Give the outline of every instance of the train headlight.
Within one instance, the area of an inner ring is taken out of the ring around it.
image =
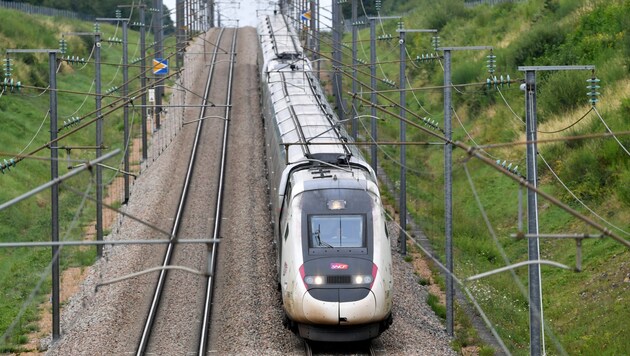
[[[371,284],[373,280],[373,277],[368,275],[358,275],[354,277],[354,283],[357,284]]]
[[[327,206],[329,210],[341,210],[345,209],[346,205],[346,201],[344,200],[330,200],[327,202]]]
[[[309,285],[322,285],[324,282],[324,278],[321,276],[305,276],[304,278],[304,282]]]

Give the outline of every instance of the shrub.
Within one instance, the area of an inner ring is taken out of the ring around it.
[[[515,41],[510,54],[508,54],[508,67],[513,66],[535,64],[539,60],[549,52],[558,48],[565,40],[566,35],[563,29],[559,26],[546,23],[542,23],[534,27],[527,33],[523,34],[519,39]]]
[[[448,23],[459,17],[466,17],[467,11],[462,1],[454,0],[444,0],[437,2],[432,2],[430,8],[428,6],[424,21],[429,28],[440,30]]]
[[[630,185],[626,184],[621,184],[618,186],[617,193],[618,197],[621,202],[630,207]],[[630,170],[626,169],[619,173],[619,181],[624,182],[630,182]]]
[[[587,89],[585,88],[588,83],[586,82],[587,74],[568,71],[560,71],[552,74],[545,80],[539,83],[538,109],[544,113],[559,113],[564,111],[571,110],[586,103],[588,99],[586,95]]]

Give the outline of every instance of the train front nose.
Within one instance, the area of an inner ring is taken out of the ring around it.
[[[363,324],[371,321],[375,315],[376,305],[376,300],[373,293],[368,289],[363,288],[355,289],[323,289],[315,288],[304,293],[303,298],[303,312],[306,319],[310,322],[315,324],[342,325]]]
[[[322,258],[306,262],[300,270],[306,290],[302,298],[302,305],[304,317],[313,324],[348,325],[365,323],[373,320],[377,306],[377,300],[371,289],[377,274],[377,267],[370,261],[365,259],[347,258]]]

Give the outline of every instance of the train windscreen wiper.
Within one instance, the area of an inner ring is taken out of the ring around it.
[[[333,246],[325,242],[322,242],[320,236],[320,227],[318,224],[318,228],[313,234],[315,237],[317,241],[318,247],[334,248],[333,247]]]

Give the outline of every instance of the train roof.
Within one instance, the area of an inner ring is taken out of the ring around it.
[[[269,54],[269,58],[284,59],[297,59],[303,57],[303,49],[296,34],[293,29],[289,24],[288,19],[282,15],[270,15],[264,17],[259,21],[258,32],[261,42],[262,49],[264,54]],[[266,63],[268,58],[264,58]]]
[[[335,164],[356,163],[367,168],[369,165],[364,161],[360,152],[356,147],[348,144],[349,139],[345,130],[327,101],[318,80],[313,74],[310,61],[297,53],[302,51],[298,37],[283,15],[271,15],[262,18],[259,27],[263,65],[262,72],[262,82],[266,85],[270,96],[281,144],[289,144],[287,160],[289,164],[310,159],[319,160]],[[277,56],[278,52],[287,54],[290,46],[295,50],[296,56]],[[285,38],[282,46],[276,39]]]

